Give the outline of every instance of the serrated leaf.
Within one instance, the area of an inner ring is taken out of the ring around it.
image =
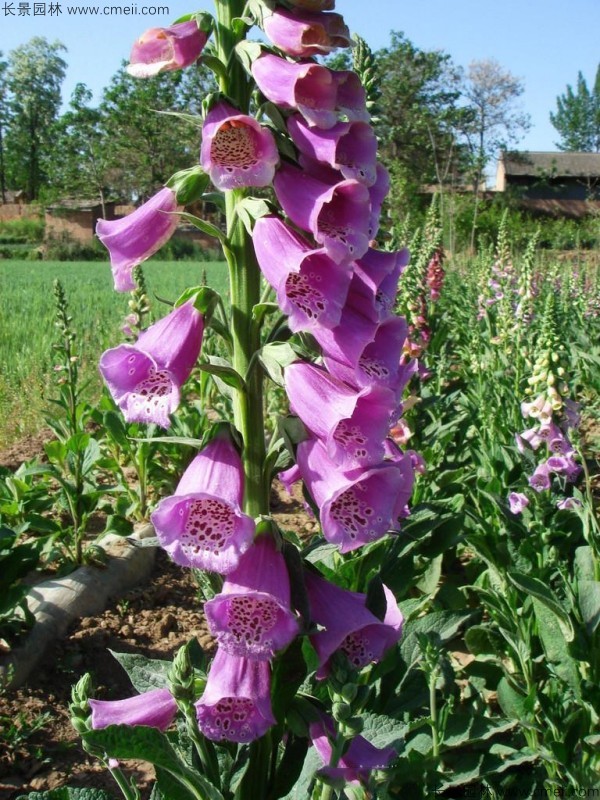
[[[574,638],[574,630],[570,617],[549,588],[539,579],[522,573],[515,570],[507,571],[507,576],[511,582],[520,590],[536,599],[549,609],[556,617],[560,626],[566,641],[571,642]]]
[[[455,637],[467,621],[473,617],[473,612],[435,611],[411,621],[405,625],[403,637],[400,647],[401,654],[406,664],[410,665],[419,659],[420,649],[418,641],[418,634],[435,634],[441,644]]]
[[[405,738],[409,730],[409,725],[405,723],[388,716],[384,715],[369,713],[363,713],[362,716],[364,722],[364,726],[362,734],[371,744],[378,748],[393,747],[397,752],[401,749]]]
[[[551,611],[546,604],[540,601],[536,596],[532,600],[540,638],[547,657],[553,663],[557,673],[570,687],[576,694],[580,695],[580,678],[576,663],[570,654],[567,642],[558,616]]]
[[[119,653],[109,650],[111,654],[123,668],[129,677],[135,689],[141,693],[153,689],[168,687],[168,672],[172,665],[170,661],[148,658],[140,654],[132,653]]]
[[[83,788],[61,787],[56,789],[40,792],[33,792],[26,795],[20,795],[18,800],[114,800],[114,796],[101,789]]]
[[[454,714],[448,718],[445,728],[443,745],[444,749],[457,747],[487,740],[495,735],[505,733],[516,726],[517,720],[492,719],[479,716],[473,716],[465,714]]]

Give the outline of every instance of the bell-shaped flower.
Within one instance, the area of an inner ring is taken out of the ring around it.
[[[270,701],[270,667],[267,661],[253,660],[229,654],[223,648],[218,648],[209,672],[204,692],[199,701],[195,704],[199,728],[206,737],[214,741],[228,741],[240,743],[247,743],[259,738],[275,723]]]
[[[375,464],[381,461],[384,455],[383,443],[389,432],[393,413],[397,407],[394,394],[389,390],[378,387],[369,387],[357,391],[331,376],[324,369],[305,362],[295,362],[285,369],[285,387],[293,412],[298,415],[306,427],[325,444],[329,456],[336,461],[342,469]]]
[[[283,164],[276,174],[274,181],[275,192],[284,211],[297,226],[310,233],[336,263],[346,265],[363,256],[367,251],[371,237],[369,225],[371,207],[368,188],[354,180],[344,180],[332,185],[322,182],[287,164]]]
[[[101,242],[109,250],[115,290],[124,292],[136,289],[132,277],[133,268],[153,255],[171,238],[179,223],[179,212],[183,208],[177,204],[176,195],[171,189],[165,187],[132,213],[120,219],[114,220],[97,220],[96,233]]]
[[[332,168],[340,171],[343,178],[356,180],[368,187],[375,183],[377,176],[376,166],[377,142],[372,126],[365,122],[341,122],[326,130],[310,127],[300,115],[294,115],[288,119],[288,130],[296,146],[302,154],[318,162],[328,165]]]
[[[370,122],[370,116],[366,106],[366,92],[361,80],[356,72],[349,70],[333,71],[334,80],[337,88],[336,99],[336,103],[339,114],[346,120],[351,122],[358,121]]]
[[[312,622],[323,629],[310,636],[310,640],[318,655],[319,665],[316,674],[317,679],[324,679],[329,673],[331,657],[337,652],[344,653],[353,668],[360,669],[371,663],[379,661],[387,650],[399,641],[402,633],[403,616],[392,593],[387,586],[383,587],[387,604],[384,619],[380,619],[365,607],[366,595],[343,589],[307,570],[305,570],[305,583],[308,596]]]
[[[320,720],[311,723],[309,727],[309,734],[312,744],[324,765],[317,773],[332,781],[342,781],[347,785],[367,784],[371,770],[388,768],[397,755],[393,747],[378,748],[373,745],[361,735],[354,736],[338,761],[336,767],[330,767],[332,751],[332,740],[335,734],[335,729],[331,719],[324,717]]]
[[[544,440],[539,432],[539,428],[535,427],[525,430],[520,434],[516,434],[515,438],[518,450],[522,453],[526,452],[527,447],[536,450],[542,445]]]
[[[528,481],[530,486],[537,492],[540,492],[549,489],[551,485],[551,471],[546,462],[536,466],[535,472],[530,477]]]
[[[354,264],[353,294],[367,293],[373,296],[377,313],[377,321],[382,322],[388,316],[394,312],[399,280],[404,268],[409,264],[410,256],[409,251],[405,248],[401,250],[389,252],[371,248],[370,247],[366,254]]]
[[[527,418],[538,419],[542,425],[550,423],[553,411],[551,403],[546,398],[544,395],[539,395],[534,401],[528,402],[525,401],[521,403],[521,410],[523,417]]]
[[[369,191],[371,207],[371,215],[369,225],[372,232],[372,238],[374,238],[379,228],[379,224],[382,205],[390,190],[390,176],[388,170],[382,165],[378,163],[376,169],[376,179],[374,184],[369,187]]]
[[[119,406],[128,422],[153,423],[167,429],[170,424],[169,415],[175,411],[180,401],[180,388],[188,378],[201,350],[204,323],[202,314],[194,307],[193,301],[188,301],[141,333],[134,345],[123,344],[104,352],[99,363],[99,368],[113,398]]]
[[[178,23],[166,28],[152,28],[143,33],[133,46],[130,57],[130,63],[127,68],[128,73],[137,78],[146,78],[154,76],[162,72],[184,68],[196,62],[206,44],[208,37],[206,33],[198,27],[197,22],[193,21]]]
[[[298,622],[290,609],[290,584],[285,562],[271,537],[263,535],[257,538],[251,548],[242,555],[237,568],[229,574],[223,585],[222,593],[205,603],[204,608],[210,630],[217,640],[219,647],[231,654],[252,659],[269,660],[280,650],[289,645],[299,632]]]
[[[508,496],[509,509],[511,513],[516,515],[521,514],[524,509],[529,505],[529,500],[525,494],[516,492],[511,492]]]
[[[160,544],[169,554],[176,564],[226,574],[232,572],[237,566],[240,558],[251,546],[255,528],[253,519],[241,511],[243,496],[243,469],[240,457],[228,435],[219,432],[193,460],[180,480],[174,495],[162,500],[151,517]]]
[[[388,532],[399,528],[399,522],[412,491],[414,473],[409,456],[403,454],[396,460],[385,460],[373,466],[342,471],[337,462],[328,455],[325,445],[315,438],[300,442],[297,451],[297,463],[301,477],[320,511],[321,529],[326,540],[338,546],[341,553],[346,553],[379,539]]]
[[[251,186],[258,187],[267,186],[272,182],[279,156],[273,135],[268,129],[262,126],[252,117],[241,113],[225,101],[220,101],[208,112],[203,125],[200,161],[202,168],[210,177],[214,185],[222,191]]]
[[[142,725],[157,728],[163,731],[167,729],[175,718],[177,711],[177,704],[170,692],[166,689],[154,689],[126,699],[115,701],[104,701],[92,699],[88,701],[92,712],[91,719],[91,728],[100,729],[113,725]]]
[[[326,13],[306,11],[298,9],[290,10],[276,8],[272,14],[264,17],[264,28],[265,32],[273,44],[288,55],[299,57],[308,57],[327,54],[339,47],[349,47],[352,43],[349,31],[341,14],[333,13]]]
[[[574,510],[583,506],[579,499],[572,497],[568,497],[556,503],[559,510]]]
[[[288,315],[288,325],[292,331],[309,330],[319,327],[332,328],[339,323],[352,275],[351,271],[336,264],[326,253],[324,249],[313,249],[309,243],[276,217],[266,216],[257,220],[253,233],[253,243],[257,259],[264,277],[276,291],[278,304],[283,312]]]

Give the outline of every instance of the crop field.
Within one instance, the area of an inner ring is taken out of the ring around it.
[[[86,262],[0,261],[0,448],[37,430],[43,422],[44,410],[48,408],[48,396],[52,394],[53,344],[57,339],[53,282],[57,279],[63,284],[72,320],[72,326],[78,338],[77,349],[80,353],[82,378],[90,383],[90,396],[97,395],[100,385],[96,362],[103,350],[118,343],[122,338],[121,328],[129,311],[129,294],[117,294],[113,289],[111,272],[108,263]],[[161,305],[154,296],[173,302],[186,287],[200,284],[204,278],[219,291],[226,295],[227,273],[222,263],[160,262],[147,263],[144,268],[153,315],[162,315]]]

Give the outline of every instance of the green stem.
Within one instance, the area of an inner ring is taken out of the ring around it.
[[[126,800],[139,800],[140,794],[137,788],[130,785],[121,769],[118,767],[109,767],[109,771],[119,787],[125,799]]]
[[[439,756],[439,744],[438,721],[438,713],[436,691],[436,686],[438,675],[438,669],[433,669],[429,677],[429,690],[430,712],[432,739],[432,753],[436,760]]]

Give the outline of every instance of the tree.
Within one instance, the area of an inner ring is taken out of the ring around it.
[[[486,167],[499,151],[517,142],[530,126],[530,118],[517,107],[516,102],[525,89],[523,83],[493,59],[472,62],[463,78],[462,93],[466,112],[463,133],[471,154],[475,191],[481,184]]]
[[[565,93],[557,97],[557,113],[550,113],[550,119],[552,124],[558,132],[561,138],[557,145],[561,150],[570,151],[577,151],[600,152],[600,65],[599,63],[594,84],[591,92],[580,70],[578,75],[576,91],[568,84]]]
[[[195,124],[178,118],[172,114],[199,115],[201,101],[214,87],[209,71],[200,65],[184,71],[165,72],[155,77],[141,80],[131,77],[122,66],[112,79],[104,94],[100,109],[104,126],[110,137],[111,184],[115,191],[141,201],[148,197],[176,171],[198,162],[199,155],[201,119]]]
[[[6,173],[4,137],[8,118],[8,90],[6,80],[6,74],[8,66],[7,62],[2,60],[3,53],[0,50],[0,196],[3,203],[6,203],[6,192],[7,186]]]
[[[66,64],[59,54],[67,49],[58,41],[51,44],[44,37],[35,37],[9,53],[6,80],[9,97],[8,109],[9,116],[6,139],[7,171],[9,180],[14,187],[26,188],[30,199],[36,199],[46,179],[43,166],[51,145],[51,132],[61,104],[61,87],[66,73]]]
[[[50,184],[54,195],[74,195],[82,197],[98,197],[104,218],[106,193],[110,182],[111,148],[110,134],[106,129],[102,113],[89,105],[93,95],[85,84],[78,83],[73,91],[68,109],[57,121],[54,132],[54,144],[47,168]]]

